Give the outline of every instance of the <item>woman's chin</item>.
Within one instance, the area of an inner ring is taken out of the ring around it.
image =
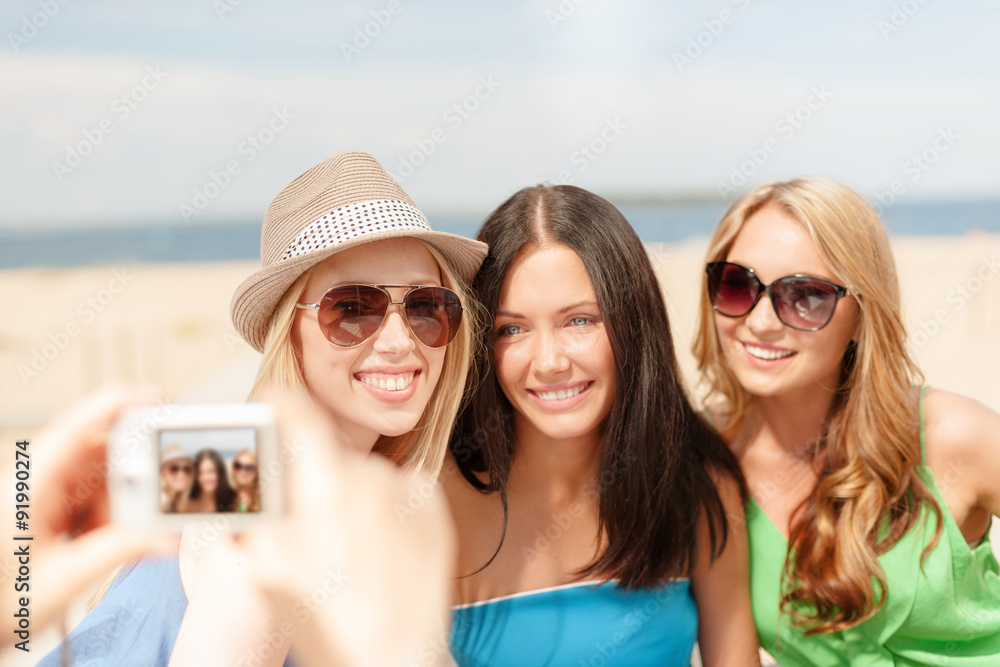
[[[414,430],[416,427],[419,420],[415,420],[403,422],[394,422],[383,425],[379,430],[380,435],[387,437],[400,437]]]
[[[404,435],[418,427],[422,414],[422,410],[417,410],[415,405],[413,409],[399,410],[385,410],[371,415],[371,424],[381,436],[398,437]]]

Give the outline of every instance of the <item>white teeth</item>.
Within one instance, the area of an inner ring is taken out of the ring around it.
[[[788,350],[784,351],[774,350],[769,350],[745,344],[745,349],[754,357],[766,360],[775,360],[791,356],[795,352]]]
[[[574,397],[586,388],[587,384],[585,383],[569,390],[561,389],[556,391],[542,392],[536,392],[538,396],[544,400],[563,400]]]
[[[414,379],[415,374],[412,372],[407,374],[391,376],[381,375],[377,377],[372,375],[359,375],[358,379],[362,382],[370,386],[389,391],[400,391],[407,388]]]

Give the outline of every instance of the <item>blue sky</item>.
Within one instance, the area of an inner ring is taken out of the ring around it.
[[[484,212],[520,187],[543,181],[565,180],[608,196],[691,194],[719,199],[767,180],[815,173],[841,180],[871,198],[897,184],[902,199],[997,196],[1000,143],[1000,4],[990,1],[849,0],[839,3],[738,0],[679,2],[584,0],[480,3],[422,0],[343,2],[265,2],[261,0],[92,1],[11,0],[1,13],[0,78],[5,92],[0,111],[1,228],[261,219],[270,198],[304,169],[341,150],[371,151],[427,211]]]

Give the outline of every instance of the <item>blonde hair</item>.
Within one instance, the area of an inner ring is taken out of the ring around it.
[[[916,470],[922,459],[912,385],[922,383],[922,377],[910,354],[901,313],[898,280],[888,238],[875,210],[860,196],[843,185],[821,178],[803,178],[760,186],[735,202],[720,222],[710,242],[706,262],[725,260],[745,222],[764,206],[779,206],[806,228],[822,260],[855,297],[859,311],[855,341],[848,346],[842,362],[841,383],[823,431],[815,463],[818,479],[814,490],[793,515],[782,590],[782,608],[806,634],[839,631],[872,617],[885,602],[886,577],[877,559],[917,522],[922,502],[938,515],[937,532],[924,555],[935,545],[940,529],[940,509]],[[729,442],[739,435],[753,402],[725,361],[707,291],[707,276],[703,273],[699,312],[699,328],[692,348],[708,390],[707,400],[722,399],[726,412],[718,428]]]
[[[436,478],[441,470],[454,423],[461,403],[473,353],[473,344],[477,338],[478,310],[468,295],[466,288],[443,256],[431,245],[416,239],[429,250],[439,266],[443,285],[457,293],[465,309],[459,331],[447,348],[441,374],[423,415],[414,429],[400,436],[380,436],[374,449],[407,470],[424,472]],[[299,300],[312,269],[303,273],[284,294],[275,309],[264,344],[262,361],[250,393],[249,400],[258,400],[263,390],[273,387],[308,392],[301,368],[301,360],[292,340],[291,333],[295,312],[295,303]]]
[[[233,469],[231,474],[233,482],[233,487],[237,494],[237,502],[239,502],[239,495],[242,490],[236,483],[235,466],[236,462],[242,457],[249,457],[252,461],[253,465],[257,467],[258,461],[256,451],[251,448],[246,448],[238,452],[233,458]],[[260,476],[258,467],[254,474],[254,479],[252,489],[252,494],[250,504],[246,507],[244,511],[251,512],[260,512]]]

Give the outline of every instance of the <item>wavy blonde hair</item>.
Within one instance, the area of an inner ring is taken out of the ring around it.
[[[924,555],[934,546],[940,531],[940,508],[915,469],[921,462],[918,420],[912,386],[922,383],[922,376],[910,354],[901,313],[899,285],[889,241],[878,215],[861,196],[844,186],[820,177],[764,184],[735,202],[720,222],[710,242],[706,262],[725,260],[745,222],[764,206],[779,206],[806,228],[821,258],[857,301],[859,314],[855,341],[848,346],[842,362],[841,383],[827,419],[814,465],[819,478],[813,491],[792,516],[780,603],[795,625],[809,634],[837,631],[857,624],[874,615],[886,600],[886,577],[877,559],[917,522],[922,502],[938,515],[937,530]],[[708,390],[707,400],[721,400],[726,409],[719,431],[730,442],[739,435],[753,402],[725,361],[707,291],[707,276],[703,273],[699,311],[699,329],[692,348]]]
[[[440,268],[443,286],[457,293],[465,309],[459,331],[453,341],[447,346],[442,372],[423,415],[414,429],[400,436],[380,436],[374,449],[407,470],[424,472],[436,478],[442,468],[448,442],[461,402],[474,350],[473,345],[478,338],[478,309],[469,297],[466,287],[450,267],[447,261],[433,246],[416,239],[430,251]],[[265,389],[275,387],[308,393],[301,367],[300,353],[295,348],[291,335],[296,305],[312,272],[310,268],[292,284],[276,306],[264,344],[263,357],[248,399],[258,401]]]

